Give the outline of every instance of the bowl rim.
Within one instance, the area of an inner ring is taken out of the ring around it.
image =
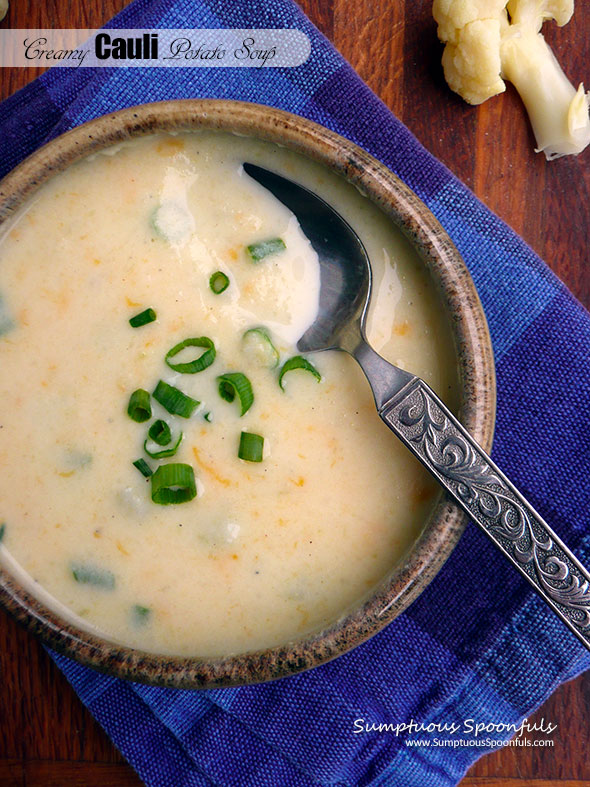
[[[495,379],[494,358],[486,319],[475,286],[457,249],[427,206],[385,165],[351,141],[303,117],[261,104],[217,99],[183,99],[133,106],[92,120],[57,137],[33,153],[0,182],[0,226],[47,180],[74,162],[101,149],[140,136],[170,131],[221,130],[277,143],[328,167],[356,186],[401,228],[425,262],[443,305],[448,311],[459,364],[460,394],[460,417],[465,427],[487,452],[491,449],[495,418]],[[145,652],[105,640],[66,621],[29,592],[4,568],[0,568],[0,606],[50,647],[82,663],[115,676],[151,684],[179,688],[208,688],[249,684],[281,678],[324,663],[357,646],[391,622],[425,589],[449,556],[463,532],[468,517],[443,496],[401,565],[396,565],[371,596],[323,630],[282,646],[218,658],[174,657]]]

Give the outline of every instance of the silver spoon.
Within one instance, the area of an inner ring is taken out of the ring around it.
[[[590,649],[590,574],[463,427],[423,380],[387,362],[370,347],[366,339],[365,324],[371,292],[371,266],[361,240],[343,218],[321,198],[298,184],[253,164],[244,163],[245,172],[269,191],[292,211],[319,258],[321,279],[319,312],[315,321],[298,342],[297,347],[302,352],[338,349],[345,350],[357,360],[371,385],[379,416],[434,476],[464,511],[479,525],[586,647]]]

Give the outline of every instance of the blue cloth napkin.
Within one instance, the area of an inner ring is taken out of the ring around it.
[[[300,785],[358,785],[416,787],[455,785],[476,758],[513,734],[509,731],[461,735],[386,731],[358,731],[367,724],[463,725],[465,721],[518,724],[561,683],[590,666],[590,657],[473,524],[469,526],[447,564],[421,597],[385,630],[354,651],[312,671],[266,685],[202,692],[159,689],[106,677],[59,656],[54,657],[82,699],[145,782],[154,787],[210,785],[282,787]],[[299,28],[310,36],[313,51],[307,63],[295,69],[54,69],[0,105],[0,137],[3,141],[2,175],[47,140],[84,121],[128,105],[169,98],[212,97],[259,101],[304,115],[353,140],[389,166],[426,202],[456,243],[473,276],[489,321],[497,363],[498,405],[494,458],[583,561],[590,557],[590,485],[588,469],[590,450],[590,317],[530,249],[430,155],[374,95],[290,0],[136,0],[111,23],[113,27],[224,28]],[[433,737],[466,741],[458,749],[432,745]],[[418,748],[407,744],[415,740],[432,741]]]

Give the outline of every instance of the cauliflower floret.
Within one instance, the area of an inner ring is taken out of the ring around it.
[[[460,31],[467,25],[475,21],[490,20],[498,20],[505,11],[506,0],[433,0],[433,15],[438,25],[438,37],[443,42],[458,43]]]
[[[500,22],[492,19],[471,22],[458,31],[457,43],[448,43],[444,51],[442,61],[446,80],[452,90],[458,93],[470,104],[479,104],[491,97],[506,90],[505,84],[500,75],[501,70],[500,49]]]
[[[589,96],[585,92],[582,84],[576,89],[568,80],[540,32],[543,22],[553,18],[561,27],[571,19],[574,6],[573,0],[459,0],[433,0],[433,15],[438,24],[439,38],[446,44],[443,59],[445,77],[450,87],[471,104],[478,104],[506,89],[503,78],[513,83],[527,108],[537,143],[537,151],[544,151],[548,159],[581,152],[590,142]]]

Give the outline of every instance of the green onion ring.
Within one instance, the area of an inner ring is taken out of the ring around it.
[[[146,478],[150,477],[153,473],[153,472],[147,463],[142,457],[132,463],[139,471]]]
[[[151,308],[148,308],[129,319],[129,324],[134,328],[140,327],[144,325],[148,324],[156,320],[157,316],[155,310]]]
[[[171,463],[159,466],[151,478],[151,494],[153,502],[161,505],[176,504],[187,502],[193,499],[196,495],[196,485],[194,471],[190,465],[181,463]]]
[[[169,425],[161,419],[157,419],[150,427],[148,433],[150,439],[161,446],[165,446],[169,444],[171,440],[171,431]]]
[[[131,394],[128,405],[127,412],[130,418],[136,422],[141,423],[150,420],[152,413],[149,393],[143,389],[138,389]]]
[[[217,271],[212,274],[209,280],[209,284],[210,288],[214,294],[220,294],[224,292],[229,286],[230,281],[228,276],[221,271]]]
[[[115,585],[115,577],[112,572],[101,568],[91,564],[79,563],[72,563],[71,570],[74,580],[81,584],[86,584],[104,588],[110,590],[114,589]]]
[[[153,392],[154,397],[170,414],[177,415],[188,419],[201,402],[192,398],[176,388],[160,380]]]
[[[207,337],[199,337],[197,338],[188,338],[177,344],[166,353],[165,360],[168,366],[176,372],[187,374],[193,374],[202,371],[213,363],[216,355],[216,351],[212,340]],[[172,363],[170,360],[188,346],[193,346],[206,348],[204,352],[197,358],[189,362],[181,363]]]
[[[152,452],[147,446],[148,442],[148,438],[144,442],[144,450],[147,455],[154,459],[159,459],[174,456],[178,449],[183,438],[183,434],[181,431],[175,444],[169,448],[164,449],[155,451]]]
[[[249,380],[243,373],[236,372],[234,373],[226,373],[217,377],[219,394],[221,398],[228,402],[233,402],[237,393],[240,403],[240,416],[244,415],[252,405],[254,400],[254,396],[251,384]]]
[[[268,256],[274,254],[284,251],[286,248],[284,241],[280,238],[274,238],[268,240],[252,244],[247,246],[247,251],[250,257],[253,262],[258,262]]]
[[[321,380],[321,375],[319,372],[308,360],[301,356],[294,356],[286,361],[281,368],[278,379],[279,384],[282,390],[285,391],[283,383],[283,378],[287,372],[295,370],[302,370],[310,372],[316,379],[319,383]]]
[[[252,339],[258,339],[259,344],[266,352],[268,359],[268,363],[266,365],[270,368],[276,368],[279,362],[279,353],[272,341],[269,333],[267,329],[263,327],[255,327],[247,330],[242,337],[242,342],[247,346]]]
[[[238,457],[243,460],[253,462],[261,462],[263,458],[263,452],[264,438],[260,435],[242,431],[240,438],[240,442],[238,452]]]

